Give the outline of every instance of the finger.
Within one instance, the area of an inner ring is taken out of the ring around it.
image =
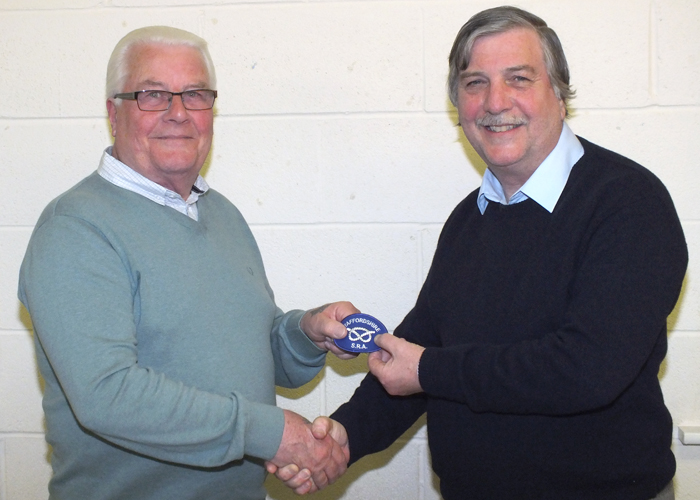
[[[304,484],[296,488],[293,488],[293,491],[298,495],[302,495],[314,493],[319,490],[315,486],[312,480],[308,479]]]
[[[352,314],[356,314],[362,312],[354,306],[351,302],[343,301],[331,304],[327,311],[332,312],[332,316],[339,321],[342,321],[346,317]]]
[[[265,463],[265,467],[268,473],[273,474],[275,474],[277,470],[278,469],[276,465],[271,462],[267,461]]]
[[[347,335],[347,330],[345,326],[340,322],[336,320],[329,318],[324,318],[322,323],[321,330],[327,337],[335,339],[344,339]]]
[[[329,484],[333,484],[342,474],[344,474],[347,468],[347,460],[342,448],[336,443],[333,450],[333,454],[332,458],[333,462],[332,467],[326,473],[329,480]]]
[[[294,487],[301,485],[302,483],[310,478],[310,474],[307,468],[300,471],[298,466],[291,464],[284,467],[278,468],[276,472],[275,471],[275,476],[286,484],[289,481],[295,479],[294,485],[289,485],[287,486]]]
[[[299,488],[303,488],[308,482],[308,486],[314,485],[311,479],[311,474],[308,469],[304,469],[297,474],[283,481],[286,486],[290,488],[295,490]]]
[[[374,341],[376,345],[387,351],[391,351],[395,347],[396,343],[399,339],[390,334],[378,334],[374,336]]]
[[[343,338],[347,335],[347,331],[345,327],[341,322],[344,317],[348,315],[344,313],[347,309],[340,306],[341,303],[334,303],[325,307],[322,311],[317,314],[312,315],[311,321],[315,323],[314,328],[318,331],[329,337],[338,339]]]
[[[325,470],[321,470],[313,473],[311,478],[316,487],[320,490],[324,488],[330,484],[329,479],[327,475]]]
[[[336,345],[335,345],[331,339],[327,339],[325,342],[325,346],[327,350],[331,352],[339,358],[345,360],[352,359],[356,358],[359,354],[345,351],[341,349]]]
[[[381,375],[386,365],[386,362],[383,358],[381,352],[384,351],[380,351],[372,354],[378,354],[375,356],[372,355],[368,356],[368,366],[371,373],[381,380]]]
[[[368,362],[371,360],[375,360],[384,363],[388,362],[392,358],[392,354],[384,349],[380,349],[379,351],[375,351],[368,354]]]

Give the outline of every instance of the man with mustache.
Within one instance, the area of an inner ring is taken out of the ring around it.
[[[358,310],[348,302],[330,304],[309,312],[295,310],[283,313],[275,304],[255,240],[241,213],[223,196],[210,188],[199,174],[212,145],[214,103],[217,96],[214,68],[205,41],[190,32],[157,26],[134,30],[117,43],[107,68],[107,108],[115,144],[104,151],[97,171],[49,204],[37,222],[21,269],[19,295],[33,319],[38,362],[45,383],[44,406],[53,473],[49,486],[50,500],[104,499],[177,500],[265,499],[263,460],[279,465],[294,463],[309,469],[314,488],[322,488],[344,472],[348,458],[346,443],[313,436],[308,422],[293,412],[275,407],[275,385],[295,387],[310,381],[323,366],[328,349],[347,359],[329,340],[347,335],[340,320]]]
[[[348,434],[351,464],[364,456],[387,448],[426,411],[432,462],[445,500],[480,499],[673,499],[674,456],[671,450],[672,422],[659,386],[658,371],[667,349],[667,318],[678,298],[687,264],[687,250],[681,226],[667,190],[652,173],[632,161],[574,135],[565,122],[571,92],[567,63],[557,35],[540,18],[514,7],[500,7],[478,13],[465,24],[457,36],[450,55],[449,91],[465,136],[488,167],[481,186],[458,205],[443,228],[429,274],[414,307],[394,333],[375,338],[382,351],[369,354],[370,373],[348,403],[313,425],[316,436]],[[276,472],[300,493],[307,489],[306,473],[290,467]]]

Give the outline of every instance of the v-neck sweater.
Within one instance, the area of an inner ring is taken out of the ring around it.
[[[213,189],[199,199],[199,221],[92,175],[49,204],[37,222],[21,269],[19,295],[33,321],[39,368],[45,381],[44,407],[54,473],[50,485],[51,500],[98,499],[264,499],[262,460],[273,457],[280,443],[284,424],[283,411],[275,406],[275,384],[294,388],[312,379],[324,364],[325,354],[310,342],[299,328],[302,311],[283,312],[276,307],[255,239],[237,208]]]

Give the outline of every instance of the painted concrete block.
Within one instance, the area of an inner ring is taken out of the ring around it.
[[[325,368],[311,381],[300,388],[292,389],[278,387],[276,400],[279,407],[293,411],[311,420],[324,413],[323,403],[324,385],[324,378]]]
[[[45,500],[48,496],[48,483],[51,476],[51,469],[48,460],[48,447],[42,435],[32,436],[8,437],[4,438],[6,458],[5,473],[7,500]]]
[[[0,17],[0,30],[3,34],[0,45],[4,60],[0,67],[0,78],[7,88],[16,89],[18,92],[4,92],[0,97],[0,117],[94,117],[105,116],[105,83],[107,63],[114,47],[120,38],[133,29],[149,25],[170,25],[197,33],[200,21],[201,10],[149,8],[145,9],[124,9],[116,11],[109,9],[68,9],[9,12]]]
[[[362,222],[443,222],[457,203],[479,184],[484,167],[449,114],[432,116],[412,116],[345,118],[310,120],[290,118],[249,120],[216,119],[213,153],[205,176],[212,186],[230,198],[251,223]]]
[[[99,6],[103,3],[99,0],[4,0],[0,6],[0,11],[25,10],[45,10],[68,9],[85,9]]]
[[[21,264],[31,232],[30,228],[0,227],[0,254],[3,258],[0,264],[0,281],[3,285],[0,289],[0,330],[31,330],[31,323],[26,312],[17,297],[17,288],[19,272]]]
[[[298,114],[344,112],[391,111],[415,111],[422,108],[421,14],[418,8],[410,4],[373,3],[324,3],[253,6],[235,8],[207,9],[204,32],[217,68],[220,89],[231,95],[219,106],[223,114]]]
[[[103,151],[111,142],[107,122],[99,119],[69,119],[63,120],[0,120],[0,155],[2,162],[0,173],[0,184],[11,187],[4,195],[4,208],[0,213],[0,225],[20,225],[33,227],[45,207],[50,201],[97,169]]]
[[[36,364],[33,340],[29,332],[0,334],[0,399],[3,409],[0,413],[0,432],[44,432],[43,410],[41,404],[43,382],[40,378]]]
[[[675,438],[671,447],[676,458],[677,466],[676,475],[674,479],[675,495],[676,500],[698,500],[700,497],[700,446],[684,446]]]
[[[658,102],[664,105],[700,105],[700,36],[697,27],[700,22],[700,3],[694,0],[661,0],[655,3],[655,28],[658,39],[658,51],[656,55],[656,61],[658,72]]]
[[[269,280],[274,291],[278,305],[285,310],[293,308],[308,309],[330,302],[341,300],[350,300],[361,310],[378,318],[390,329],[394,328],[413,304],[419,287],[422,282],[418,273],[419,265],[416,235],[413,228],[364,225],[351,226],[253,227],[265,264]]]
[[[666,360],[661,371],[660,376],[665,402],[671,413],[676,425],[700,425],[700,387],[695,382],[700,379],[700,334],[696,332],[688,332],[674,331],[669,336],[669,348]]]

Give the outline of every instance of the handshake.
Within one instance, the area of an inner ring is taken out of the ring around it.
[[[273,473],[297,494],[301,495],[315,492],[331,484],[345,472],[350,456],[348,438],[346,431],[342,424],[327,417],[318,417],[312,424],[299,415],[284,409],[285,423],[282,441],[276,455],[265,464],[268,472]]]
[[[319,417],[312,423],[292,411],[284,410],[285,424],[281,443],[275,456],[266,463],[266,469],[298,494],[313,493],[331,484],[346,471],[350,456],[348,435],[342,424],[327,417]],[[374,341],[381,350],[368,354],[368,368],[391,395],[408,395],[422,391],[418,377],[418,364],[424,348],[400,338],[385,334],[375,336]],[[346,352],[334,345],[333,340],[345,337],[346,329],[340,322],[344,317],[359,312],[350,302],[337,302],[306,312],[299,325],[309,339],[321,349],[332,352],[340,359],[354,358],[358,354]]]

